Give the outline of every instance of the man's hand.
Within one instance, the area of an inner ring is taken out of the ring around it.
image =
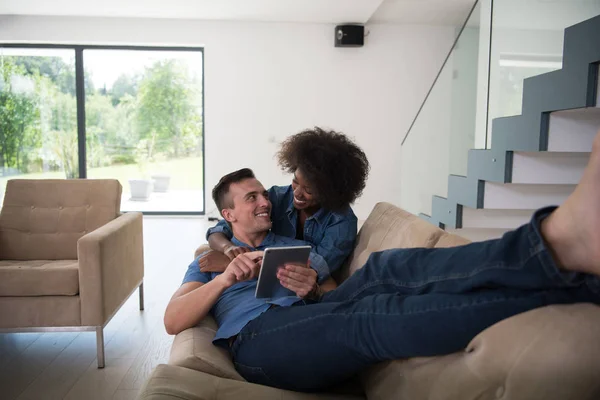
[[[229,264],[223,273],[216,278],[222,281],[226,288],[228,288],[238,283],[253,279],[258,277],[262,263],[263,251],[256,251],[252,252],[246,252],[235,257]]]
[[[238,255],[246,253],[251,251],[249,248],[232,245],[228,246],[223,249],[223,254],[224,254],[228,257],[230,261],[233,261]]]
[[[307,265],[287,264],[278,270],[277,275],[281,285],[295,292],[298,297],[305,298],[310,294],[316,290],[318,290],[317,277],[317,272],[308,266]]]
[[[231,260],[225,255],[217,251],[211,250],[204,254],[199,260],[200,272],[213,272],[217,273],[224,272]]]

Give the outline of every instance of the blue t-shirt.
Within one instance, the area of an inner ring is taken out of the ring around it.
[[[257,279],[238,283],[224,291],[210,310],[218,325],[218,329],[213,342],[222,339],[226,339],[239,333],[246,324],[264,312],[273,304],[284,307],[289,306],[301,300],[295,296],[276,299],[257,299],[255,295]],[[221,273],[201,273],[198,261],[200,256],[189,265],[182,283],[195,282],[208,283]],[[257,250],[263,250],[268,247],[280,247],[296,245],[306,245],[306,242],[276,235],[270,232],[259,246],[252,249]],[[319,283],[330,276],[325,262],[321,256],[311,251],[310,257],[311,267],[317,271]],[[236,246],[252,247],[239,241],[232,237],[232,241]]]
[[[302,239],[312,246],[314,252],[322,256],[326,262],[331,273],[338,269],[350,254],[353,249],[357,233],[357,218],[350,207],[343,211],[334,212],[321,209],[305,221],[304,230]],[[272,205],[271,217],[273,225],[271,231],[278,235],[296,239],[298,212],[293,205],[293,190],[291,186],[274,186],[269,189],[269,198]],[[224,233],[228,238],[232,238],[233,234],[226,221],[221,220],[218,224],[207,231],[207,238],[213,233]]]

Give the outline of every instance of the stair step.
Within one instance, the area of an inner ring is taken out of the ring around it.
[[[589,152],[595,135],[600,127],[600,107],[589,107],[550,112],[547,122],[538,111],[535,115],[519,115],[494,119],[492,123],[492,143],[491,150],[495,151],[498,156],[500,151],[514,151],[531,152],[536,151],[569,152]],[[548,126],[547,147],[545,137],[540,135],[546,122]]]
[[[600,108],[588,108],[555,112],[550,115],[550,120],[548,134],[548,152],[590,152],[592,147],[593,140],[600,127]]]
[[[589,160],[590,153],[577,152],[575,153],[551,152],[514,152],[513,158],[512,183],[519,184],[576,184],[578,183]]]
[[[432,207],[432,216],[434,219],[448,228],[456,228],[462,218],[461,212],[462,208],[455,203],[445,198],[438,196],[433,196]]]
[[[482,208],[483,206],[484,181],[475,179],[471,179],[463,176],[455,175],[450,175],[448,181],[448,197],[458,204],[473,208]]]
[[[516,209],[525,210],[538,209],[550,205],[561,205],[573,191],[577,185],[554,185],[516,184],[502,184],[486,182],[484,197],[484,209],[508,209],[512,210]]]
[[[597,62],[600,58],[600,49],[598,46],[598,38],[600,31],[600,16],[596,16],[580,23],[566,28],[564,36],[563,57],[563,68],[570,69],[578,66]]]
[[[463,217],[462,222],[462,228],[475,228],[514,229],[529,222],[535,210],[509,209],[472,209],[474,208],[463,207],[462,213]]]
[[[432,218],[432,217],[426,214],[421,213],[420,215],[419,213],[419,218],[420,218],[432,224],[437,226],[438,225]]]
[[[562,69],[524,79],[523,88],[522,114],[532,116],[541,112],[550,112],[558,110],[565,110],[592,106],[588,100],[588,90],[590,77],[587,66],[581,66],[568,72]],[[595,102],[595,98],[590,101]]]
[[[468,170],[467,175],[469,180],[484,180],[494,182],[537,183],[531,180],[519,181],[526,178],[522,176],[512,177],[515,172],[528,174],[523,169],[515,168],[515,154],[521,154],[518,161],[528,163],[522,156],[533,153],[542,154],[540,160],[531,160],[535,164],[540,164],[550,165],[546,157],[557,157],[556,161],[560,163],[554,170],[563,166],[569,166],[566,170],[562,172],[555,182],[551,180],[546,182],[541,181],[538,183],[576,183],[579,176],[573,169],[579,167],[585,158],[589,158],[593,141],[600,127],[600,108],[586,108],[573,110],[550,113],[548,135],[548,153],[586,153],[572,156],[541,153],[537,151],[542,147],[541,143],[535,144],[531,142],[520,141],[517,137],[528,137],[519,121],[524,121],[521,116],[502,118],[494,121],[496,127],[503,127],[493,135],[494,148],[487,150],[469,150],[468,157]],[[467,205],[472,206],[478,199],[473,199]],[[536,176],[526,175],[527,179],[532,179]],[[527,149],[527,151],[518,151],[518,149]]]
[[[510,182],[511,178],[512,152],[508,152],[504,150],[494,149],[487,150],[479,149],[471,149],[468,153],[468,162],[467,175],[469,179],[490,181],[503,183]]]
[[[463,237],[473,242],[477,242],[494,239],[498,239],[507,232],[511,229],[492,229],[470,228],[464,228],[462,229],[446,229],[447,232]]]

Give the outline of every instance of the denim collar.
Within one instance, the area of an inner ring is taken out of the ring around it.
[[[266,247],[274,243],[275,241],[275,234],[271,231],[269,231],[267,235],[263,240],[259,246],[255,247],[249,245],[239,240],[234,236],[231,240],[233,244],[237,246],[246,247],[254,249],[258,249]]]
[[[325,221],[324,220],[328,213],[321,207],[317,212],[307,219],[308,220],[314,219],[317,222],[321,224]],[[293,200],[288,207],[286,211],[286,215],[287,214],[290,221],[293,221],[292,217],[295,213],[297,214],[298,212],[293,205]]]

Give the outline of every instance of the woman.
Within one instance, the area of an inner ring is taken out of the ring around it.
[[[277,155],[279,167],[293,175],[292,184],[288,186],[274,186],[269,189],[269,198],[272,204],[272,231],[276,234],[303,240],[312,245],[314,251],[324,258],[331,272],[337,270],[352,251],[357,233],[357,219],[350,206],[361,194],[365,186],[369,170],[369,164],[365,153],[345,135],[316,127],[311,130],[306,130],[290,137],[284,141]],[[208,230],[207,237],[210,248],[224,254],[231,260],[248,249],[235,246],[231,241],[232,233],[226,222],[222,220],[214,227]],[[215,262],[215,258],[203,257],[200,262],[202,272],[221,272],[226,265],[225,261]]]

